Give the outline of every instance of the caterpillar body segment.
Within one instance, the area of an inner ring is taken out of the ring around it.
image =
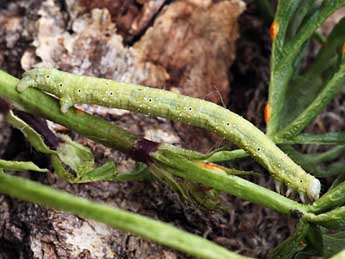
[[[93,104],[139,112],[154,116],[159,116],[208,129],[225,138],[245,150],[274,176],[276,180],[285,183],[288,188],[307,195],[311,200],[318,199],[320,191],[320,181],[304,171],[301,167],[296,164],[270,140],[267,136],[248,121],[236,114],[213,103],[163,90],[130,84],[121,83],[111,80],[83,76],[79,76],[53,69],[37,68],[23,74],[23,78],[18,85],[18,90],[22,91],[29,87],[35,87],[59,97],[61,105],[61,111],[65,112],[75,104]]]

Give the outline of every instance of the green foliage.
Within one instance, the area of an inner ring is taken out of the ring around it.
[[[22,132],[25,137],[36,150],[42,153],[47,154],[55,154],[56,152],[48,147],[39,133],[37,133],[34,129],[21,119],[18,117],[14,115],[12,111],[10,111],[7,115],[7,120],[10,125],[15,128],[16,128]]]
[[[314,223],[300,222],[295,233],[270,253],[273,258],[303,258],[307,255],[323,256],[329,258],[342,249],[342,241],[333,239],[322,226],[329,228],[341,228],[345,226],[344,220],[345,214],[343,205],[345,204],[343,176],[344,169],[344,162],[334,162],[341,156],[345,154],[345,137],[344,132],[330,132],[321,134],[303,133],[304,129],[322,112],[335,96],[343,91],[345,83],[345,17],[339,21],[327,37],[319,34],[316,30],[325,20],[332,13],[345,5],[345,1],[280,1],[278,5],[277,12],[271,30],[273,45],[271,60],[271,76],[269,96],[269,104],[272,111],[271,117],[267,127],[267,132],[275,142],[283,144],[282,149],[299,164],[309,172],[319,177],[326,177],[338,175],[329,191],[318,200],[314,202],[310,208],[311,213],[304,216],[303,220]],[[312,154],[303,154],[287,144],[300,144],[337,145],[325,153]],[[301,66],[305,56],[307,47],[315,34],[321,43],[320,50],[311,64],[306,68]]]
[[[38,166],[31,162],[10,161],[3,160],[0,159],[0,169],[2,173],[4,171],[2,170],[21,171],[28,170],[32,171],[41,172],[48,172],[48,170],[46,169],[39,168]]]
[[[337,232],[339,233],[329,234],[324,234],[323,237],[324,246],[323,255],[326,258],[332,257],[333,255],[337,254],[345,249],[345,232]],[[344,258],[344,252],[342,257],[339,255],[338,254],[339,258]]]
[[[322,134],[304,133],[304,129],[320,114],[336,95],[345,90],[345,46],[345,18],[341,19],[328,36],[321,35],[316,29],[334,12],[345,5],[345,0],[279,0],[271,29],[272,45],[269,102],[271,113],[267,128],[267,135],[287,154],[307,171],[317,177],[337,176],[332,185],[322,197],[310,205],[304,205],[244,179],[240,176],[253,173],[215,165],[209,162],[221,162],[245,157],[249,154],[243,150],[218,150],[205,155],[166,144],[157,144],[157,149],[147,154],[148,158],[144,163],[138,162],[133,173],[119,173],[112,160],[97,168],[91,151],[65,135],[60,136],[60,143],[56,151],[48,147],[41,135],[13,113],[9,112],[7,118],[11,125],[20,130],[36,150],[50,156],[56,174],[71,183],[84,183],[102,180],[122,181],[158,179],[186,199],[204,208],[216,210],[223,207],[218,194],[224,192],[261,205],[285,214],[298,216],[300,220],[294,233],[286,240],[270,252],[270,258],[303,258],[307,256],[322,256],[326,258],[342,258],[345,240],[345,233],[338,230],[345,227],[345,186],[344,163],[338,158],[345,154],[345,132],[327,132]],[[159,222],[77,198],[30,181],[7,175],[3,171],[12,170],[28,170],[47,172],[30,162],[6,161],[0,160],[0,191],[15,197],[96,220],[202,258],[243,258],[212,243]],[[57,100],[35,89],[29,89],[20,94],[14,89],[20,80],[0,71],[0,96],[10,101],[13,107],[59,123],[95,141],[130,154],[136,150],[140,138],[100,118],[71,109],[62,114]],[[301,154],[291,144],[324,145],[335,145],[332,149],[322,153],[312,154]],[[317,39],[322,45],[312,64],[307,67],[302,66],[310,43],[313,39]],[[272,17],[272,11],[267,0],[258,0],[262,13],[268,22]],[[242,141],[248,142],[246,134],[241,134]],[[251,155],[258,156],[260,151],[252,151]]]
[[[284,259],[292,259],[303,258],[308,255],[308,256],[317,255],[317,249],[322,248],[323,245],[320,239],[320,234],[317,227],[309,223],[304,222],[300,222],[297,226],[295,231],[292,235],[273,250],[271,252],[269,255],[269,259],[277,259],[275,258]]]
[[[267,129],[268,134],[274,138],[289,138],[297,136],[322,110],[341,89],[344,78],[344,65],[337,65],[336,62],[332,62],[337,56],[341,49],[341,44],[344,43],[343,20],[336,26],[326,41],[326,47],[322,48],[317,57],[313,65],[304,73],[300,75],[300,70],[298,65],[302,60],[300,56],[303,51],[304,46],[309,40],[318,27],[334,12],[345,5],[345,1],[323,1],[321,5],[315,8],[316,1],[302,1],[288,0],[286,1],[279,1],[277,11],[272,28],[277,28],[273,31],[273,43],[271,59],[271,77],[269,93],[269,102],[272,113]],[[290,24],[290,31],[295,32],[286,35],[289,28]],[[324,87],[321,92],[322,84],[326,82],[326,87]],[[329,75],[333,68],[333,73]]]

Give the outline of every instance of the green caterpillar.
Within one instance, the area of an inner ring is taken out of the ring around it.
[[[204,128],[212,131],[244,149],[270,172],[277,181],[285,183],[289,189],[299,192],[302,196],[306,194],[311,199],[318,199],[320,191],[320,184],[319,180],[307,173],[284,153],[263,133],[252,124],[238,115],[213,103],[163,90],[129,84],[121,83],[111,80],[75,75],[57,70],[45,68],[36,68],[24,74],[17,87],[18,91],[23,91],[28,87],[34,87],[55,95],[60,98],[61,110],[64,114],[73,104],[95,104],[103,106],[125,109],[150,115],[165,117],[169,119]]]

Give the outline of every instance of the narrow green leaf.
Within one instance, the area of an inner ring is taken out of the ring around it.
[[[274,24],[276,24],[277,28],[277,34],[273,40],[272,53],[272,65],[274,65],[279,58],[283,51],[283,46],[284,46],[287,29],[290,22],[294,14],[300,3],[300,1],[292,0],[285,0],[283,1],[279,1],[278,4],[277,9],[274,20]]]
[[[86,173],[93,170],[95,168],[95,164],[93,155],[90,149],[72,140],[66,135],[61,134],[57,136],[64,141],[60,144],[57,149],[57,154],[60,159],[63,163],[69,167],[76,173],[78,178],[82,177]]]
[[[307,69],[307,70],[292,80],[288,87],[289,94],[286,97],[280,123],[280,128],[284,128],[294,119],[312,102],[323,87],[329,78],[328,71],[331,70],[333,74],[335,70],[330,68],[335,67],[337,53],[342,45],[345,41],[345,17],[337,23],[328,37],[326,43],[321,48],[313,63]]]
[[[13,161],[1,160],[0,158],[0,169],[10,170],[17,171],[23,171],[27,170],[41,172],[48,172],[48,169],[43,169],[38,167],[38,166],[31,162],[17,161]]]
[[[273,137],[279,141],[279,139],[288,139],[294,137],[299,134],[300,134],[303,129],[308,126],[310,122],[314,120],[316,116],[320,114],[325,108],[330,101],[339,93],[342,88],[345,81],[345,57],[342,57],[343,61],[338,70],[328,82],[319,94],[305,110],[291,123],[287,127]]]
[[[305,214],[305,220],[318,224],[327,228],[334,229],[344,228],[345,226],[345,206],[342,206],[325,213],[317,215],[311,214]]]
[[[148,167],[144,164],[139,162],[138,164],[137,162],[133,172],[129,172],[123,173],[125,172],[120,173],[120,172],[114,176],[113,181],[137,181],[148,180],[152,180],[153,177],[152,176],[148,169]]]
[[[287,32],[287,39],[289,39],[293,38],[296,34],[301,25],[308,15],[314,8],[316,0],[305,0],[301,1],[295,1],[300,3],[298,7],[290,21]]]
[[[160,181],[164,184],[166,185],[173,191],[180,195],[183,199],[188,200],[188,195],[183,187],[176,177],[172,174],[171,174],[166,170],[165,170],[164,166],[161,166],[160,163],[153,163],[149,165],[149,171]]]
[[[324,250],[323,257],[326,258],[337,258],[341,259],[345,258],[345,232],[337,232],[339,233],[331,234],[325,234],[323,235],[324,243]],[[337,254],[342,251],[344,251],[342,254]],[[333,256],[334,256],[336,257],[332,257]]]
[[[328,132],[330,133],[318,134],[309,134],[307,133],[298,135],[292,138],[288,139],[281,140],[277,140],[277,141],[279,145],[279,142],[286,144],[311,144],[326,145],[335,144],[344,145],[345,143],[345,132]]]
[[[73,183],[77,176],[72,172],[74,171],[69,171],[67,167],[66,169],[60,158],[56,155],[55,154],[51,155],[51,162],[54,169],[54,173],[60,178],[70,183]]]
[[[300,222],[297,226],[295,232],[284,241],[271,251],[268,256],[269,259],[277,259],[275,258],[284,259],[288,259],[295,258],[295,255],[299,252],[304,250],[307,246],[306,240],[308,232],[310,229],[310,224],[304,222]]]
[[[99,181],[110,181],[116,179],[117,171],[115,164],[111,161],[110,161],[95,169],[90,171],[82,174],[79,178],[74,180],[74,183],[85,183]]]
[[[344,154],[345,154],[345,145],[339,145],[325,152],[321,153],[317,153],[305,154],[304,156],[309,160],[315,162],[329,162],[337,159]]]
[[[25,137],[36,150],[42,153],[48,154],[52,154],[56,153],[55,151],[51,149],[45,144],[43,139],[40,134],[35,131],[34,129],[21,119],[18,117],[14,115],[12,111],[10,111],[7,115],[7,120],[10,124],[12,126],[16,128],[22,132]]]
[[[209,157],[205,161],[217,163],[218,162],[223,162],[238,159],[243,158],[249,156],[247,152],[241,149],[236,149],[238,150],[226,151],[221,151],[214,153]]]
[[[287,44],[286,48],[286,52],[289,53],[288,55],[296,56],[303,45],[313,34],[327,18],[337,10],[345,6],[345,0],[324,0],[320,8],[316,9],[315,13],[306,21],[293,39]],[[279,1],[284,3],[285,1]],[[298,0],[294,2],[299,2]]]
[[[287,87],[295,72],[295,65],[303,47],[320,25],[334,12],[341,7],[345,5],[345,0],[324,1],[320,8],[317,9],[314,14],[310,16],[300,29],[294,38],[285,43],[285,35],[287,26],[287,22],[291,20],[291,15],[294,13],[291,6],[299,4],[302,1],[287,1],[279,1],[277,14],[275,19],[278,32],[277,36],[273,43],[271,59],[271,72],[269,94],[269,104],[272,112],[267,127],[267,134],[270,136],[275,136],[281,125],[282,112],[287,92]],[[287,9],[280,11],[279,7]]]

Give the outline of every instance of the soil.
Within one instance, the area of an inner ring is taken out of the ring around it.
[[[241,1],[195,0],[181,1],[159,0],[98,1],[78,0],[30,0],[0,1],[0,68],[17,77],[35,65],[50,66],[77,73],[110,78],[122,81],[144,84],[148,86],[167,89],[222,104],[251,121],[260,128],[264,129],[263,112],[267,96],[269,72],[270,43],[267,26],[258,15],[252,2],[248,0],[246,9]],[[289,236],[295,225],[294,220],[257,205],[229,196],[223,197],[232,207],[225,213],[205,211],[182,200],[159,181],[141,182],[101,182],[79,185],[71,185],[58,178],[51,172],[47,175],[25,172],[20,175],[84,197],[171,223],[180,228],[207,238],[233,251],[252,257],[265,258],[269,250]],[[92,221],[79,218],[66,213],[52,210],[5,196],[0,194],[0,259],[31,258],[192,258],[181,253]],[[199,151],[208,151],[228,144],[221,139],[203,130],[124,111],[90,106],[79,107],[104,117],[138,135],[157,141],[176,144]],[[48,165],[47,158],[33,151],[19,132],[10,128],[0,116],[0,155],[2,159],[21,160],[31,160],[41,165]],[[322,126],[321,132],[330,128],[345,129],[344,121],[335,118],[344,118],[344,96],[339,96],[313,125],[314,129]],[[112,158],[120,167],[130,167],[134,163],[126,155],[71,133],[74,138],[91,147],[98,163]],[[248,159],[235,164],[238,168],[255,170],[263,174],[250,179],[261,185],[274,189],[274,182],[260,167]],[[59,125],[49,124],[54,129],[59,131]]]

